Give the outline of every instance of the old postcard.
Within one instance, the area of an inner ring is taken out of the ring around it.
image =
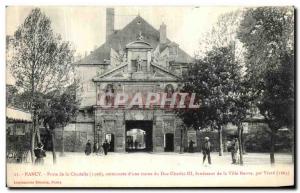
[[[294,109],[295,101],[294,82],[295,78],[294,43],[294,7],[209,7],[205,6],[189,7],[154,7],[46,6],[7,6],[6,11],[6,172],[8,187],[104,187],[108,188],[121,187],[294,187],[295,164]]]

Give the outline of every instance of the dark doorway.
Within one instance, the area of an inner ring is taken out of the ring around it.
[[[135,152],[144,151],[149,152],[153,150],[152,140],[152,136],[153,122],[151,121],[126,121],[126,127],[125,131],[126,139],[126,151],[129,152]]]
[[[114,135],[112,134],[107,134],[106,133],[105,138],[109,144],[109,148],[108,151],[110,152],[114,152]]]
[[[173,152],[174,150],[174,134],[170,133],[166,133],[168,134],[165,134],[165,152]]]

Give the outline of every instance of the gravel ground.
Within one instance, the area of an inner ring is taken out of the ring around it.
[[[26,186],[30,187],[37,186],[56,186],[103,187],[159,187],[170,186],[174,187],[199,186],[203,187],[214,186],[284,186],[293,184],[294,170],[292,162],[292,156],[289,154],[275,154],[276,165],[271,165],[268,153],[249,153],[244,156],[244,166],[231,164],[231,157],[229,153],[224,153],[223,157],[216,153],[212,153],[212,165],[202,164],[202,153],[186,153],[182,154],[176,153],[110,153],[106,156],[102,155],[93,155],[87,156],[82,153],[74,153],[66,152],[64,156],[60,156],[57,152],[57,163],[53,165],[51,152],[47,152],[44,165],[40,166],[35,166],[30,163],[17,164],[7,163],[7,178],[9,186]],[[30,172],[38,172],[33,174]]]

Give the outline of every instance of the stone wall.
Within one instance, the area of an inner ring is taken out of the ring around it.
[[[91,80],[98,74],[96,73],[100,73],[103,71],[101,65],[80,65],[82,66],[78,66],[76,70],[76,74],[80,81],[80,85],[79,92],[77,92],[77,97],[81,100],[81,104],[80,104],[82,107],[94,105],[96,104],[96,90],[95,83]]]
[[[76,124],[71,124],[67,125],[64,129],[64,137],[65,151],[68,152],[84,152],[87,141],[90,140],[93,145],[94,139],[94,124],[92,123],[78,123]],[[61,151],[62,147],[62,130],[63,129],[59,128],[55,130],[56,146],[56,151]]]
[[[96,130],[95,140],[100,143],[104,142],[105,134],[113,134],[115,139],[114,142],[115,152],[125,152],[125,139],[126,121],[153,121],[152,132],[152,144],[154,152],[163,152],[165,147],[165,134],[170,133],[174,134],[174,150],[179,152],[180,146],[180,140],[181,138],[180,127],[177,126],[177,122],[174,114],[170,112],[168,113],[161,110],[108,110],[98,109],[95,113],[95,132]]]

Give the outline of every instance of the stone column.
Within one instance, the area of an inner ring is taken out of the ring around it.
[[[147,72],[150,72],[150,68],[151,56],[151,51],[148,51],[147,54]]]
[[[128,63],[128,73],[132,73],[132,62],[131,64],[132,55],[131,51],[128,51],[127,61]]]

